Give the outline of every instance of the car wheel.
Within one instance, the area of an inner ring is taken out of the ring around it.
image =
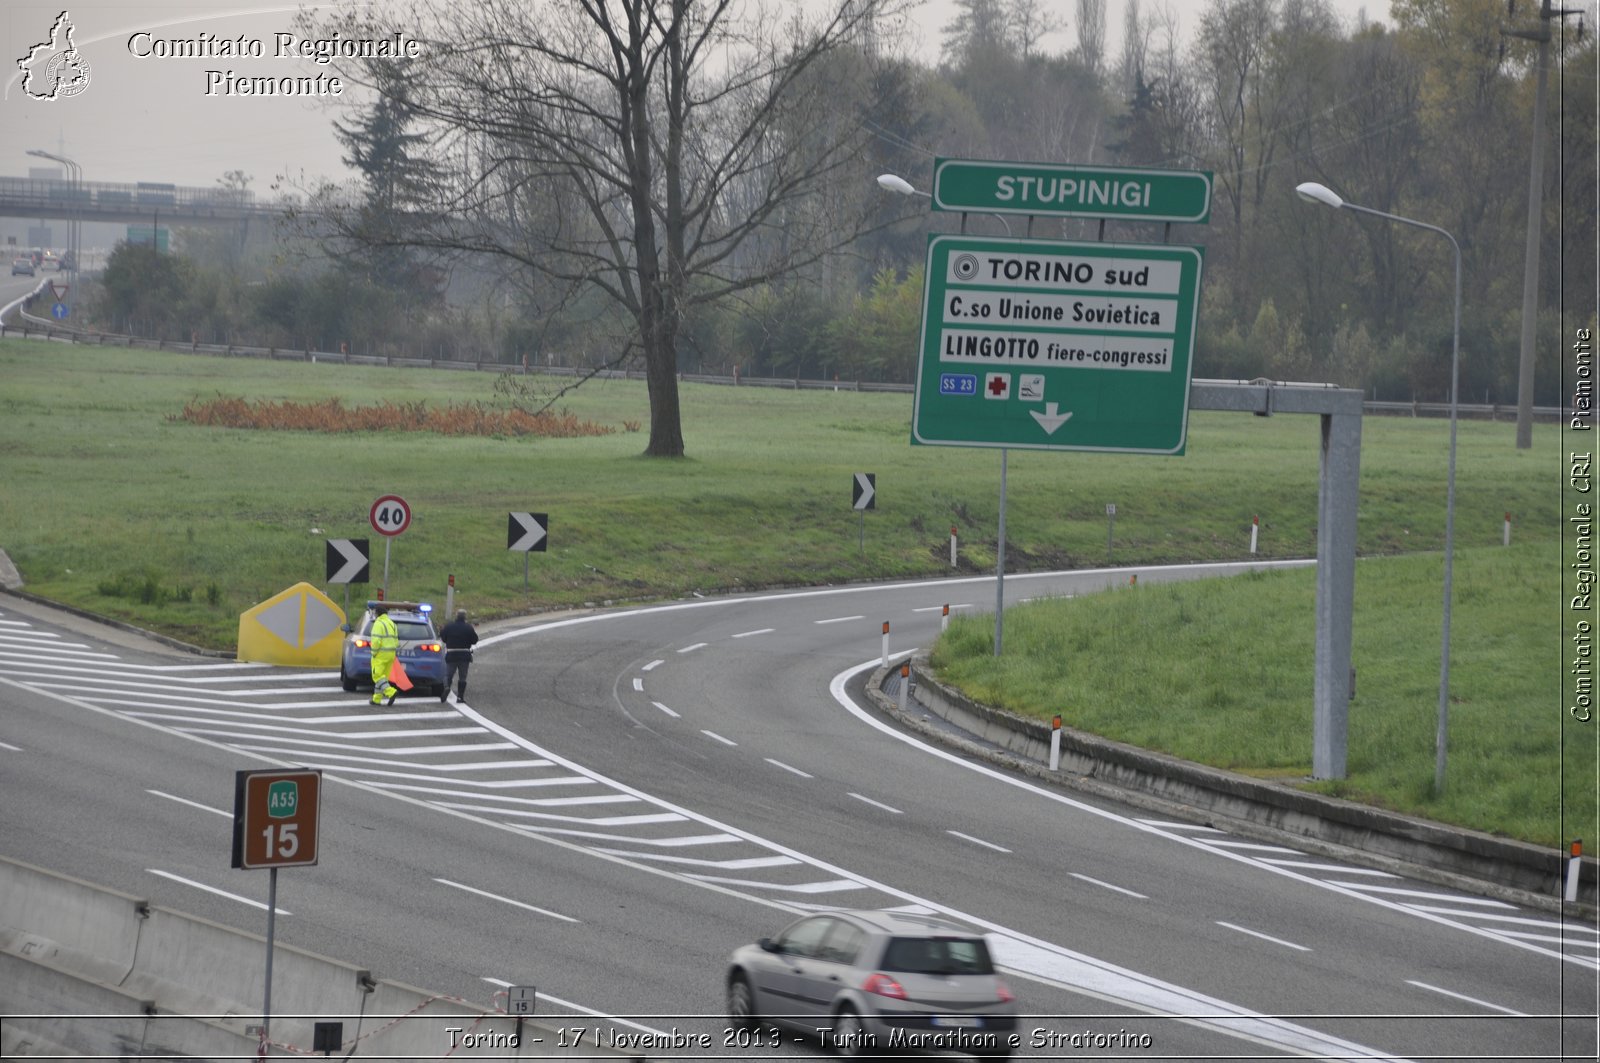
[[[868,1041],[871,1036],[866,1030],[860,1018],[852,1008],[845,1006],[836,1013],[833,1025],[832,1048],[839,1056],[858,1058],[877,1058]]]
[[[343,690],[347,692],[354,692],[357,688],[357,683],[356,679],[347,675],[341,662],[340,673],[340,683]]]
[[[747,978],[740,973],[729,979],[726,996],[727,1014],[731,1026],[735,1029],[744,1030],[753,1029],[757,1024],[757,1017],[754,1011],[753,994]]]

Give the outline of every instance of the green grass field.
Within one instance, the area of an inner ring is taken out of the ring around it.
[[[614,600],[672,598],[690,593],[949,574],[949,529],[958,528],[964,573],[993,571],[1000,455],[990,450],[909,446],[910,396],[684,385],[686,459],[666,462],[641,458],[648,405],[642,382],[591,381],[560,402],[575,415],[619,429],[615,434],[581,439],[462,438],[403,431],[343,434],[203,428],[173,419],[187,402],[217,397],[307,402],[338,398],[347,406],[496,402],[494,374],[230,359],[4,340],[0,355],[0,542],[34,593],[214,648],[231,648],[240,612],[300,580],[322,585],[326,538],[371,538],[375,580],[381,577],[383,543],[366,522],[371,501],[388,492],[404,496],[414,512],[412,528],[393,542],[389,597],[441,599],[453,573],[459,601],[481,618]],[[1246,557],[1252,516],[1260,515],[1262,557],[1314,556],[1319,419],[1196,412],[1185,457],[1010,453],[1007,566],[1014,570],[1225,559]],[[1507,676],[1530,645],[1517,639],[1475,641],[1467,609],[1476,596],[1491,615],[1515,584],[1542,595],[1550,636],[1533,644],[1558,665],[1562,454],[1556,429],[1541,426],[1534,450],[1515,450],[1512,424],[1462,422],[1459,439],[1457,696],[1485,712],[1560,713],[1555,677],[1483,693],[1474,675]],[[1370,589],[1371,573],[1391,554],[1439,551],[1444,533],[1446,422],[1368,417],[1363,429],[1357,660],[1362,682],[1351,730],[1378,689],[1390,684],[1431,720],[1437,686],[1437,580],[1422,574]],[[1215,728],[1228,767],[1301,775],[1296,736]],[[1349,794],[1413,809],[1414,772],[1359,763],[1353,737]],[[548,512],[550,552],[531,556],[525,591],[522,557],[505,550],[507,511]],[[1261,684],[1262,699],[1296,702],[1311,682],[1291,636]],[[1496,555],[1506,511],[1514,517],[1516,575],[1468,575]],[[850,507],[851,473],[876,473],[879,507],[861,519]],[[1239,682],[1222,675],[1196,680],[1179,669],[1175,681],[1190,698],[1227,695]],[[1115,541],[1108,557],[1106,503],[1116,503]],[[1490,829],[1524,831],[1520,809]],[[1124,705],[1128,715],[1159,720],[1174,714]],[[1415,630],[1415,651],[1381,632]],[[1540,605],[1528,604],[1523,629],[1536,629]],[[1376,642],[1362,643],[1367,624],[1378,624]],[[351,588],[353,604],[376,586]],[[569,381],[528,379],[549,389]],[[1217,638],[1244,638],[1223,625]]]

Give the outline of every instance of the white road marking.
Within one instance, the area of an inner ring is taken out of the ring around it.
[[[772,758],[763,758],[766,762],[801,777],[809,779],[815,777],[811,774]]]
[[[959,831],[951,830],[947,830],[948,833],[956,837],[1002,853],[1010,853],[1012,850]]]
[[[1178,821],[1171,821],[1155,819],[1141,819],[1136,822],[1154,827],[1171,830],[1181,830],[1220,834],[1225,834],[1226,832],[1211,826]]]
[[[698,642],[682,648],[676,651],[679,654],[686,654],[707,646],[708,644],[704,642]]]
[[[643,692],[644,687],[642,678],[638,677],[633,677],[633,689],[637,692]]]
[[[1277,938],[1223,921],[1217,921],[1217,925],[1263,940],[1299,951],[1312,951],[1310,948]]]
[[[541,991],[537,994],[540,1001],[547,1001],[583,1014],[601,1017],[610,1022],[628,1026],[665,1038],[671,1037],[669,1032],[647,1026],[585,1007]],[[503,987],[511,987],[514,983],[490,977],[481,977],[484,982]]]
[[[734,634],[730,637],[734,639],[740,639],[774,632],[774,628],[763,628]]]
[[[737,746],[738,743],[709,730],[702,729],[701,733],[709,737],[730,747]]]
[[[1479,922],[1497,922],[1530,925],[1554,931],[1559,930],[1570,936],[1576,934],[1600,935],[1600,928],[1575,922],[1556,922],[1551,920],[1499,914],[1472,912],[1462,912],[1457,908],[1410,905],[1411,910],[1468,916]]]
[[[211,807],[201,803],[152,789],[147,789],[147,793],[227,818],[232,819],[234,815],[228,811]]]
[[[1240,841],[1212,841],[1208,844],[1214,847],[1221,847],[1233,850],[1281,853],[1299,856],[1306,855],[1298,850],[1281,846]]]
[[[442,878],[437,878],[433,880],[444,885],[509,905],[545,915],[553,918],[571,923],[579,923],[580,920],[546,909]]]
[[[1375,869],[1354,867],[1341,865],[1323,864],[1276,858],[1263,858],[1264,863],[1307,872],[1318,871],[1396,879],[1401,876]]]
[[[666,706],[658,701],[652,701],[652,705],[664,713],[674,718],[681,718],[679,713]]]
[[[904,814],[903,811],[883,803],[850,791],[848,795],[870,805],[872,805],[894,814]]]
[[[1149,899],[1147,896],[1119,886],[1078,873],[1068,873],[1073,877],[1097,886],[1127,895],[1137,899]]]
[[[643,666],[641,670],[648,673],[665,662],[661,659],[655,659]]]
[[[616,848],[596,847],[596,851],[634,858],[681,865],[719,868],[726,871],[797,865],[799,860],[783,855],[722,860],[676,856],[660,853],[643,853]]]
[[[4,742],[0,742],[0,748],[16,752],[22,752],[23,750],[19,747]]]
[[[1517,1017],[1526,1017],[1525,1013],[1517,1011],[1418,981],[1407,979],[1407,983],[1419,988],[1494,1010],[1509,1015]]]
[[[817,626],[846,622],[864,619],[864,614],[857,615],[818,620],[813,621],[814,625],[819,625]]]
[[[160,870],[146,868],[147,872],[204,891],[260,909],[264,911],[268,909],[268,904],[258,901],[225,891],[215,887]],[[275,909],[276,914],[288,916],[292,913],[280,907]]]
[[[1448,901],[1452,903],[1488,907],[1514,911],[1516,906],[1492,899],[1414,890],[1397,887],[1380,886],[1364,883],[1346,883],[1346,888],[1364,893],[1377,893],[1402,897],[1412,897],[1422,900]],[[1408,902],[1401,900],[1399,904],[1406,906]]]

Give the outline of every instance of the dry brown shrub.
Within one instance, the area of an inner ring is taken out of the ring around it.
[[[455,436],[531,436],[545,438],[567,438],[613,434],[617,429],[580,419],[568,411],[541,411],[533,414],[518,408],[503,409],[477,403],[429,406],[425,401],[347,408],[336,398],[310,403],[248,402],[242,398],[219,396],[211,400],[188,402],[179,414],[168,416],[167,421],[192,423],[200,426],[268,430],[290,430],[341,433],[381,431],[413,431]]]

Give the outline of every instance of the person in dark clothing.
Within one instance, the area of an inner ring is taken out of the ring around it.
[[[447,676],[440,694],[440,701],[444,702],[447,698],[451,684],[457,684],[457,701],[464,701],[469,667],[473,658],[473,647],[479,639],[476,629],[468,622],[466,611],[458,611],[454,620],[445,625],[440,632],[440,638],[446,648],[445,658],[447,670]]]

